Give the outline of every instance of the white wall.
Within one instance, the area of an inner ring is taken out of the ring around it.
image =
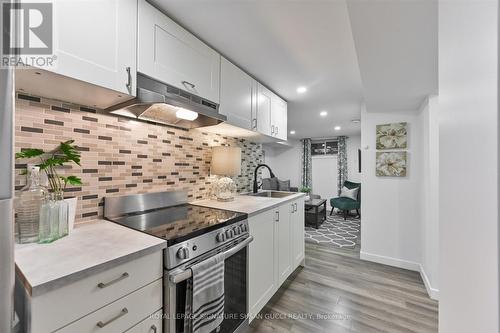
[[[349,136],[347,140],[346,147],[348,163],[348,180],[355,182],[361,182],[361,174],[358,170],[358,150],[361,146],[361,134],[356,136]]]
[[[300,141],[289,140],[292,145],[291,147],[285,146],[281,147],[275,146],[264,145],[265,157],[265,163],[269,165],[277,177],[282,180],[290,180],[291,186],[300,187],[301,183],[301,145]]]
[[[440,245],[440,290],[439,333],[467,333],[472,332],[499,333],[499,310],[498,185],[498,52],[498,1],[439,1],[439,103],[440,125],[439,129],[440,175],[439,179],[440,205],[439,215],[440,219],[439,241]]]
[[[361,211],[362,221],[361,227],[362,229],[361,258],[414,270],[419,270],[422,252],[421,241],[421,227],[420,194],[422,146],[420,111],[411,112],[371,113],[363,108],[361,114],[361,125],[362,171],[361,182],[363,187]],[[375,131],[377,124],[390,123],[394,122],[408,122],[408,146],[407,177],[376,177],[375,172],[375,163],[376,157],[375,140],[376,136]],[[368,149],[364,149],[367,145]]]
[[[431,297],[437,299],[439,290],[438,284],[439,278],[438,274],[439,272],[439,145],[438,96],[430,96],[425,102],[422,107],[420,117],[422,125],[422,157],[421,164],[422,170],[421,193],[421,199],[420,203],[421,211],[421,223],[422,237],[421,244],[422,248],[421,269],[422,277],[429,293]]]

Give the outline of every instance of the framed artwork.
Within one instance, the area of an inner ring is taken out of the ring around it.
[[[407,149],[407,122],[399,122],[401,123],[396,123],[376,125],[376,149],[380,150],[391,149]]]
[[[383,177],[405,177],[407,173],[407,151],[399,151],[397,152],[376,152],[376,176]]]

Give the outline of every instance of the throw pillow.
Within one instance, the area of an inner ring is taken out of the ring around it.
[[[359,187],[357,187],[352,189],[348,189],[348,188],[344,186],[341,191],[340,197],[344,197],[349,198],[353,200],[357,200],[357,196],[359,189]]]
[[[283,181],[278,179],[278,190],[281,191],[290,191],[290,180]]]
[[[262,189],[265,190],[278,190],[278,179],[275,177],[271,178],[266,178],[262,179]]]

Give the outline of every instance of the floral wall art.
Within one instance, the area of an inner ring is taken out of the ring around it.
[[[406,177],[407,167],[407,151],[401,151],[399,152],[376,152],[376,176],[402,177]]]
[[[407,151],[399,150],[408,148],[407,135],[407,122],[401,122],[397,123],[376,125],[376,150],[392,150],[390,151],[376,151],[376,176],[383,177],[405,177],[407,174]]]
[[[376,147],[378,150],[391,149],[407,149],[407,122],[399,122],[401,123],[382,124],[376,126]]]

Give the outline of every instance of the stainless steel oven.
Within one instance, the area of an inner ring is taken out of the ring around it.
[[[221,252],[224,252],[225,262],[224,287],[225,294],[224,319],[218,330],[214,332],[222,333],[243,332],[248,325],[247,292],[247,250],[248,244],[254,239],[250,236],[246,237],[244,236],[234,240],[199,257],[193,259],[172,270],[166,270],[164,275],[165,281],[165,291],[164,298],[165,310],[164,333],[184,333],[184,318],[186,298],[186,290],[187,280],[191,278],[191,271],[189,267]]]
[[[163,255],[164,267],[164,319],[163,324],[165,333],[184,333],[184,325],[187,281],[192,277],[191,266],[208,259],[219,253],[224,253],[225,263],[224,285],[225,289],[224,319],[222,323],[215,331],[229,333],[243,331],[248,324],[247,313],[247,246],[253,240],[248,231],[247,214],[213,208],[197,206],[187,203],[187,193],[174,191],[104,198],[104,215],[109,220],[134,229],[167,240],[167,246]]]

